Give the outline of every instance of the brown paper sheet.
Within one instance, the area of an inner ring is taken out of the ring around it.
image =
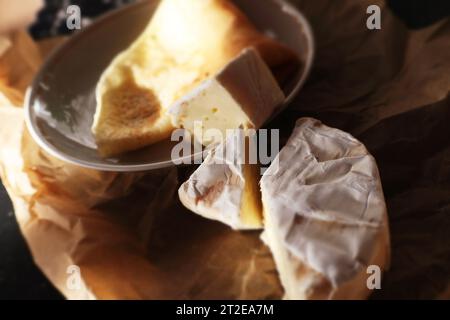
[[[36,68],[22,69],[24,62],[39,59],[35,50],[26,55],[18,54],[0,55],[0,175],[13,201],[17,219],[38,266],[65,296],[72,299],[87,298],[107,299],[128,298],[154,299],[281,298],[282,292],[270,253],[260,240],[258,232],[235,232],[218,223],[203,219],[182,208],[176,197],[177,180],[184,181],[192,167],[131,174],[104,173],[77,167],[54,159],[38,148],[25,130],[22,110],[9,105],[19,105],[26,84]],[[313,116],[328,125],[348,131],[364,142],[376,159],[379,166],[388,207],[392,242],[392,265],[382,281],[382,289],[375,292],[371,298],[449,298],[450,254],[450,18],[419,31],[410,31],[386,9],[383,1],[365,0],[293,0],[311,21],[316,37],[316,56],[315,65],[308,82],[294,103],[273,122],[272,126],[281,128],[284,139],[289,135],[296,119],[301,116]],[[381,30],[371,31],[365,27],[367,6],[378,3],[383,9]],[[73,264],[80,268],[83,286],[73,288],[70,268]],[[10,50],[23,53],[24,44],[13,40]]]

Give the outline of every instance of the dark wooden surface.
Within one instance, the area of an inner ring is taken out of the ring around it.
[[[63,298],[46,279],[35,265],[25,242],[18,228],[12,209],[10,201],[2,185],[0,183],[0,299],[59,299]],[[390,0],[390,5],[395,13],[401,17],[410,28],[417,28],[424,27],[450,14],[450,0]],[[52,26],[52,22],[61,6],[71,1],[55,0],[47,0],[48,6],[40,15],[40,21],[30,29],[36,39],[67,32],[62,25]],[[125,3],[133,0],[118,1],[114,0],[107,1],[93,0],[75,0],[71,2],[80,5],[82,9],[88,16],[93,17],[104,11],[112,8],[121,2]]]

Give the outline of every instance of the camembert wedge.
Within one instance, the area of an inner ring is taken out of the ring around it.
[[[237,230],[248,229],[262,229],[262,214],[261,197],[259,189],[260,169],[256,163],[252,164],[248,153],[252,147],[251,136],[247,136],[243,130],[237,130],[229,135],[225,142],[219,144],[212,148],[202,164],[179,189],[179,197],[184,206],[196,213],[206,218],[222,222]]]
[[[197,86],[204,80],[214,76],[231,60],[237,56],[243,49],[252,46],[256,48],[270,68],[274,70],[292,69],[298,62],[296,55],[286,47],[260,33],[240,11],[228,0],[162,0],[146,30],[128,49],[117,56],[103,74],[97,86],[96,94],[97,106],[92,130],[97,143],[99,152],[105,157],[137,149],[164,139],[170,136],[173,126],[167,112],[168,108]]]
[[[258,52],[252,48],[248,48],[228,64],[214,77],[205,81],[171,107],[169,111],[174,126],[187,129],[202,145],[208,145],[215,142],[221,142],[226,136],[226,131],[232,129],[259,129],[264,123],[284,101],[285,97],[271,71]]]
[[[383,271],[390,262],[390,249],[387,214],[379,175],[375,161],[363,145],[349,134],[326,126],[314,119],[303,118],[298,120],[294,132],[271,166],[264,174],[260,183],[262,194],[265,228],[263,239],[271,249],[287,299],[359,299],[366,298],[370,292],[366,282],[370,274],[368,267],[373,265],[375,270]]]

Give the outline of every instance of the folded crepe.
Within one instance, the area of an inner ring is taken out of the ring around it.
[[[96,90],[97,107],[92,130],[96,139],[99,152],[102,156],[110,156],[137,149],[157,142],[169,137],[173,129],[170,118],[166,113],[170,106],[208,78],[216,74],[245,48],[255,47],[276,76],[284,73],[279,70],[293,70],[298,64],[298,59],[293,51],[259,32],[243,14],[228,0],[162,0],[149,25],[139,38],[125,51],[117,56],[101,77]]]

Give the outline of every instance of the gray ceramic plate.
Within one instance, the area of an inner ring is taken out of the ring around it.
[[[111,158],[104,159],[98,155],[93,137],[90,130],[95,110],[94,90],[101,74],[119,52],[127,48],[144,29],[152,15],[159,1],[153,0],[139,2],[106,15],[70,38],[47,59],[28,92],[26,100],[26,115],[27,125],[33,137],[42,148],[54,156],[71,163],[99,170],[118,171],[139,171],[160,168],[173,165],[170,152],[176,142],[164,141],[139,150]],[[293,99],[303,84],[312,64],[314,50],[311,30],[305,18],[291,5],[282,0],[267,0],[263,2],[251,0],[235,0],[236,4],[240,7],[260,30],[269,32],[296,51],[306,63],[305,68],[296,75],[284,90],[289,93],[286,104]]]

